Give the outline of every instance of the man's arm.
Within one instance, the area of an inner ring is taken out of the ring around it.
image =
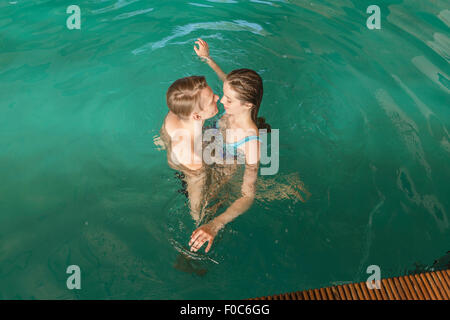
[[[178,163],[188,169],[183,171],[186,181],[190,207],[190,213],[193,219],[197,222],[199,221],[203,202],[204,192],[204,188],[206,177],[201,158],[195,151],[191,142],[190,138],[180,134],[177,139],[173,139],[172,161]]]
[[[201,213],[204,195],[204,188],[206,179],[206,175],[204,170],[200,169],[193,173],[185,173],[185,180],[187,184],[187,190],[189,199],[190,207],[190,213],[193,219],[197,222],[199,222],[201,217]]]
[[[221,80],[224,81],[226,80],[226,74],[222,70],[209,55],[209,47],[207,43],[203,40],[200,37],[195,43],[200,47],[198,48],[194,46],[194,50],[197,54],[200,57],[206,61],[209,66],[213,69]]]

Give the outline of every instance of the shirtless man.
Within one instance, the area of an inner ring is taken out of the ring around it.
[[[184,174],[187,185],[191,217],[199,223],[202,206],[203,190],[205,183],[206,176],[202,159],[202,128],[205,120],[210,118],[218,113],[217,103],[219,99],[218,95],[214,94],[203,76],[192,76],[176,80],[169,88],[166,95],[166,99],[169,110],[160,132],[161,139],[166,147],[169,166],[176,170],[180,171]]]

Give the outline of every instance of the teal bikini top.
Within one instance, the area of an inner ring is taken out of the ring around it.
[[[242,139],[237,142],[233,143],[224,143],[224,154],[225,152],[229,155],[233,157],[238,155],[238,147],[243,144],[244,144],[249,141],[253,140],[257,140],[261,141],[261,139],[257,136],[248,136]]]
[[[254,135],[250,136],[248,136],[236,142],[232,143],[224,143],[223,151],[222,155],[224,159],[227,156],[234,157],[238,156],[239,153],[237,148],[242,145],[249,141],[256,140],[260,141],[261,143],[261,139],[258,136]],[[226,112],[224,110],[224,112],[220,114],[219,118],[216,121],[214,125],[215,128],[218,129],[218,123],[219,121]]]

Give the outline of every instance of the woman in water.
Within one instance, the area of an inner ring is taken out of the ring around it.
[[[195,51],[217,74],[223,82],[223,95],[221,102],[224,106],[225,112],[216,125],[224,141],[224,147],[219,159],[214,166],[213,171],[215,178],[212,184],[217,188],[229,179],[236,169],[236,161],[245,165],[240,197],[233,202],[226,210],[211,221],[201,226],[194,231],[189,242],[190,250],[195,252],[208,242],[205,252],[209,251],[215,237],[220,229],[250,208],[255,198],[255,188],[260,158],[259,129],[266,129],[270,133],[270,126],[264,122],[264,118],[257,117],[263,95],[263,85],[261,77],[254,71],[249,69],[237,69],[226,75],[221,69],[210,57],[208,44],[202,38],[195,42],[199,47],[194,46]],[[234,160],[234,164],[230,164],[230,159]],[[225,163],[221,164],[224,159]]]

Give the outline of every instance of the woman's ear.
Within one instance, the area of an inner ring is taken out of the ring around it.
[[[244,103],[244,106],[248,109],[252,109],[253,108],[253,104],[248,102]]]

